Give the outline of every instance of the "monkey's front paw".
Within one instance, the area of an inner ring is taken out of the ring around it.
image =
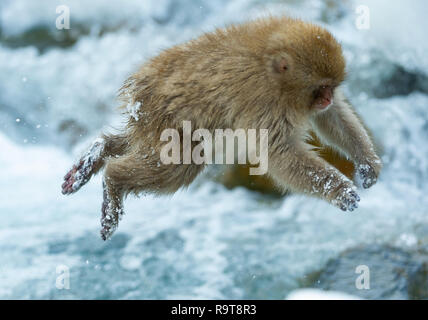
[[[381,163],[379,159],[378,159],[371,163],[366,163],[357,165],[357,174],[361,184],[363,188],[367,189],[374,185],[377,181],[378,175],[381,168]]]
[[[338,195],[332,202],[335,205],[344,211],[352,211],[358,208],[358,202],[360,201],[360,197],[357,193],[352,187],[347,186],[342,188],[341,188]]]

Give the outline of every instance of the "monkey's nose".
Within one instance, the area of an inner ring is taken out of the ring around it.
[[[332,100],[333,95],[332,88],[329,86],[324,86],[322,87],[321,88],[321,97],[326,98],[324,99]]]

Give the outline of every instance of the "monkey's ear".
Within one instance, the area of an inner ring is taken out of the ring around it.
[[[287,71],[289,67],[288,68],[288,63],[286,59],[285,58],[282,58],[274,60],[274,64],[273,67],[275,72],[279,73],[283,73]]]
[[[288,73],[291,67],[291,59],[288,55],[282,54],[278,55],[276,55],[272,57],[271,63],[272,71],[277,74],[283,74]]]

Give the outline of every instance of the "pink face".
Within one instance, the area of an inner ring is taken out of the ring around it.
[[[315,95],[315,99],[313,105],[314,108],[321,110],[323,110],[330,106],[333,102],[333,90],[331,86],[322,86],[316,91]]]

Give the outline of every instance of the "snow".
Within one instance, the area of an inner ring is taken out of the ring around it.
[[[127,105],[126,108],[128,112],[131,116],[132,117],[137,121],[139,120],[139,112],[141,108],[142,103],[139,101],[136,102],[132,104],[130,101]]]
[[[372,61],[374,54],[427,75],[425,1],[402,2],[370,1],[372,23],[369,31],[356,31],[351,6],[344,19],[335,21],[328,27],[343,43],[350,70],[349,80],[355,87],[347,89],[353,103],[383,148],[384,169],[377,184],[368,190],[358,190],[361,197],[358,208],[351,216],[320,200],[294,195],[282,200],[272,200],[240,188],[229,190],[201,176],[190,188],[169,197],[142,196],[125,200],[125,215],[111,241],[103,242],[99,235],[102,195],[101,176],[96,176],[76,194],[66,198],[60,193],[63,176],[103,126],[122,124],[114,97],[122,83],[141,62],[165,48],[218,26],[271,12],[278,14],[285,11],[312,19],[320,19],[322,1],[306,1],[284,4],[246,0],[230,1],[188,1],[184,3],[172,0],[108,2],[104,1],[43,1],[7,0],[0,4],[1,36],[16,36],[37,26],[55,27],[55,8],[57,4],[70,4],[72,27],[79,31],[79,26],[90,26],[91,32],[80,35],[75,45],[64,49],[55,47],[41,54],[34,46],[10,48],[0,42],[0,209],[3,218],[0,227],[0,298],[8,299],[133,298],[162,299],[269,298],[282,299],[299,286],[298,280],[308,272],[316,270],[343,250],[362,243],[389,243],[404,247],[412,246],[426,238],[423,231],[428,224],[428,156],[428,95],[422,92],[376,99],[368,89],[362,93],[363,79],[377,79],[391,64],[378,65]],[[56,289],[57,267],[62,265],[70,268],[70,290]],[[305,292],[300,297],[315,297],[319,293]],[[144,102],[138,108],[144,110]]]

